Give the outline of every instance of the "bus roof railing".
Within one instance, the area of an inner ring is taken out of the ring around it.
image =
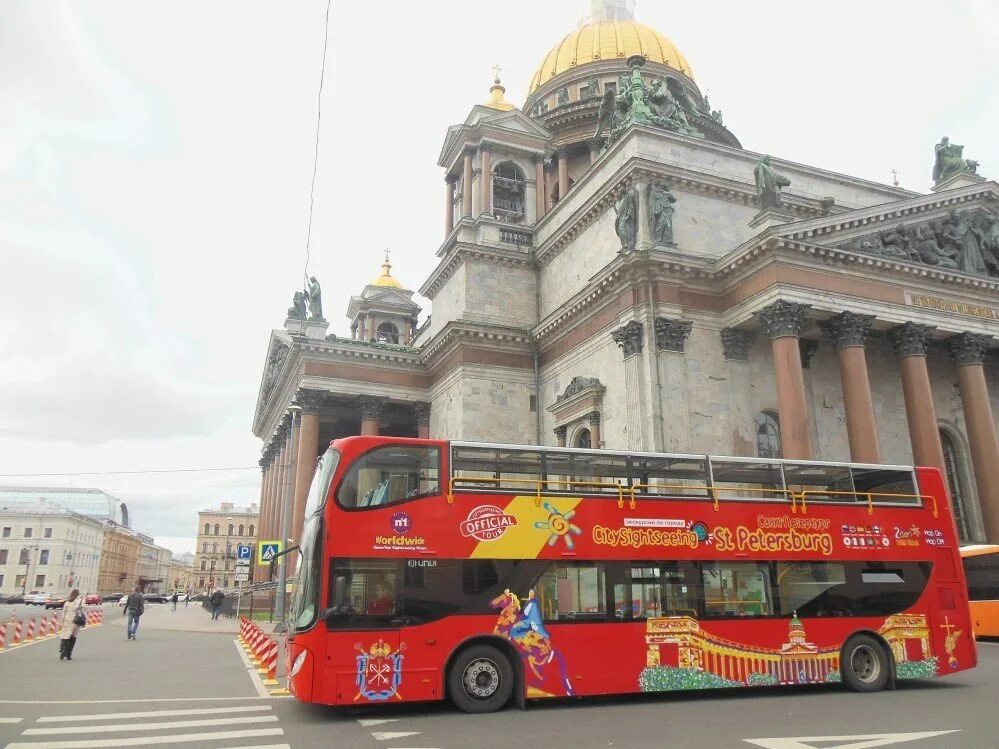
[[[520,479],[456,475],[450,477],[447,498],[449,504],[454,504],[454,494],[457,484],[464,483],[475,485],[490,484],[502,489],[503,485],[516,484],[532,487],[536,506],[541,506],[543,494],[553,485],[569,487],[569,491],[576,487],[611,489],[617,492],[618,507],[623,508],[626,493],[629,501],[629,509],[635,509],[638,496],[667,493],[671,490],[687,492],[691,491],[706,492],[703,498],[711,500],[714,510],[719,512],[719,501],[731,501],[726,497],[719,497],[719,491],[733,491],[783,497],[791,504],[791,513],[797,513],[800,504],[801,514],[806,514],[809,499],[833,496],[853,497],[853,501],[866,500],[869,515],[873,515],[876,498],[883,498],[887,500],[910,499],[923,506],[931,504],[934,518],[940,517],[936,498],[927,494],[827,490],[807,490],[799,492],[777,487],[719,487],[704,485],[676,484],[636,484],[629,487],[617,482],[601,482],[547,479]],[[690,499],[699,497],[684,496],[679,498]]]

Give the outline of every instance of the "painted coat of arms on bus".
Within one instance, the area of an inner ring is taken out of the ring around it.
[[[393,652],[390,646],[380,639],[366,651],[360,642],[354,644],[359,654],[356,658],[357,663],[356,682],[359,691],[354,700],[364,698],[373,701],[384,701],[393,697],[403,699],[397,692],[402,680],[402,665],[405,643],[400,643],[399,648]]]

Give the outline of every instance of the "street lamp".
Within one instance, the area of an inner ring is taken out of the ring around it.
[[[295,477],[292,469],[297,464],[298,446],[296,436],[296,430],[302,409],[294,400],[287,409],[291,417],[289,435],[291,448],[285,472],[287,484],[285,488],[281,519],[280,538],[287,538],[290,534],[294,501]],[[280,631],[285,632],[286,601],[287,553],[278,558],[278,583],[280,587],[276,602],[276,613],[279,623]]]

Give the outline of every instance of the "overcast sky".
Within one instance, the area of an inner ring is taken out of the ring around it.
[[[229,500],[246,504],[259,498],[259,442],[249,430],[270,328],[280,325],[303,272],[325,0],[143,3],[0,0],[0,470],[0,484],[96,486],[127,500],[135,526],[176,551],[194,550],[195,510]],[[999,75],[999,4],[993,2],[684,3],[639,1],[637,18],[669,36],[688,58],[698,82],[746,149],[888,183],[895,168],[904,187],[928,191],[934,144],[946,133],[990,176],[999,175],[999,99],[992,94]],[[334,333],[347,334],[346,300],[379,272],[382,251],[391,247],[395,275],[415,290],[431,270],[443,230],[443,175],[436,162],[446,129],[487,98],[493,64],[501,64],[509,100],[522,104],[530,77],[548,49],[573,28],[584,4],[576,0],[435,0],[419,3],[333,0],[310,269],[324,285],[324,306]],[[9,474],[204,468],[251,467],[234,472],[34,477]]]

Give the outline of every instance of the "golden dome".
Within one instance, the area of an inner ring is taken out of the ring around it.
[[[403,289],[404,287],[398,280],[391,276],[391,266],[389,259],[388,252],[386,252],[381,274],[373,279],[369,285],[383,287]]]
[[[483,104],[485,106],[502,111],[508,111],[514,109],[516,106],[504,100],[504,96],[506,89],[501,83],[498,74],[494,80],[493,84],[490,88],[491,99]]]
[[[633,20],[599,20],[583,24],[553,47],[535,73],[530,84],[528,95],[532,94],[557,75],[590,63],[612,60],[625,61],[633,55],[642,55],[648,60],[665,64],[693,79],[693,74],[686,59],[669,39],[653,29]]]

